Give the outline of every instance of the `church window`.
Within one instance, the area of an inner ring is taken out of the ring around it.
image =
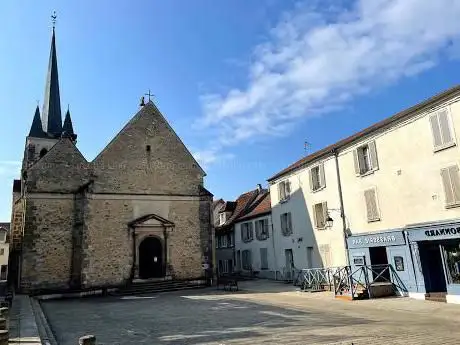
[[[40,154],[40,158],[41,158],[45,155],[47,155],[45,154],[49,151],[45,148],[43,148],[42,150],[41,148]]]

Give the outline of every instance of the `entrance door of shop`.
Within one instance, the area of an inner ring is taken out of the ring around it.
[[[388,265],[388,261],[386,247],[373,247],[369,248],[370,256],[370,260],[372,267],[372,272],[374,282],[390,282],[390,273],[387,267],[382,265]]]
[[[427,293],[434,292],[446,292],[447,290],[446,283],[440,249],[439,248],[439,244],[430,242],[427,243],[419,242],[419,251],[421,264],[424,277],[425,285]]]

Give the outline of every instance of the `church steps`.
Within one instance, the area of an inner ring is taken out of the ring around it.
[[[109,294],[113,296],[132,295],[145,294],[163,292],[175,291],[193,289],[202,288],[206,287],[205,280],[189,281],[177,281],[171,280],[169,281],[165,281],[139,282],[113,292]]]

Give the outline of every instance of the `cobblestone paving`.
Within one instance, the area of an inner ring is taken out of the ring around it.
[[[90,334],[96,335],[99,345],[120,344],[209,345],[230,344],[247,345],[270,344],[341,344],[345,345],[390,344],[460,344],[460,306],[407,299],[392,299],[352,302],[334,300],[330,294],[317,294],[282,292],[286,287],[281,284],[267,290],[261,285],[248,283],[246,292],[227,294],[210,289],[159,294],[136,299],[104,298],[44,302],[42,306],[60,345],[75,345],[79,336]]]

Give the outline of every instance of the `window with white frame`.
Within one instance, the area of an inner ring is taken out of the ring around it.
[[[269,237],[269,233],[268,220],[266,217],[265,219],[261,219],[256,221],[255,223],[256,237],[259,241],[265,240]]]
[[[325,229],[326,227],[326,220],[328,215],[327,206],[327,202],[321,202],[323,203],[318,203],[313,205],[313,211],[315,227],[318,229]]]
[[[455,142],[453,133],[449,119],[449,113],[446,108],[436,112],[429,117],[433,138],[434,150],[436,151],[450,147],[455,145]]]
[[[364,196],[366,208],[367,217],[367,221],[370,222],[379,221],[380,219],[380,214],[378,205],[376,188],[371,188],[364,191]]]
[[[280,215],[281,229],[282,235],[285,236],[289,236],[293,233],[292,220],[291,214],[292,213],[288,212]]]
[[[358,175],[365,175],[378,169],[378,163],[377,156],[375,140],[360,146],[353,151],[354,159],[354,163],[355,173]]]
[[[444,190],[445,194],[445,205],[447,208],[451,207],[460,206],[460,182],[459,169],[458,165],[453,165],[447,168],[441,169],[441,176]]]
[[[278,184],[278,189],[280,203],[288,200],[290,196],[291,189],[289,180],[286,180],[279,183]]]
[[[253,223],[251,222],[241,223],[241,238],[243,242],[249,242],[253,240]]]
[[[320,164],[310,169],[309,173],[310,185],[310,190],[314,192],[323,189],[326,185],[325,181],[324,164]]]
[[[227,274],[232,272],[233,270],[232,264],[232,260],[219,260],[219,273],[222,274]]]
[[[220,225],[224,224],[226,220],[226,216],[225,212],[223,212],[219,214],[219,225]]]
[[[260,267],[261,270],[266,270],[269,268],[268,265],[268,252],[267,248],[260,248],[260,258],[261,262]]]
[[[251,270],[252,266],[251,250],[243,250],[242,253],[242,268],[245,270]]]

